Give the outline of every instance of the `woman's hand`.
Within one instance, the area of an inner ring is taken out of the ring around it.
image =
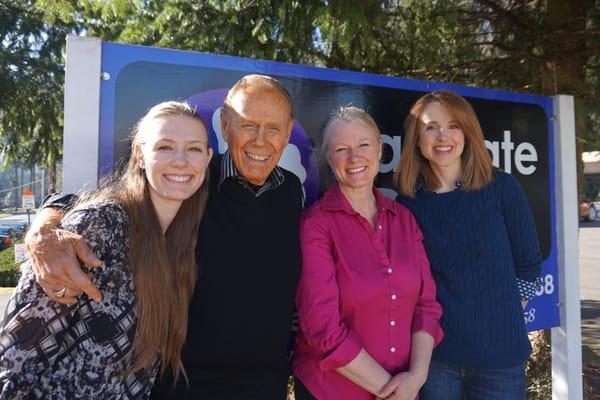
[[[428,333],[424,331],[414,332],[412,338],[410,367],[408,371],[399,373],[390,379],[379,393],[379,397],[388,400],[414,400],[417,396],[418,392],[427,379],[430,360],[434,344],[434,338]]]
[[[407,371],[408,372],[402,372],[391,378],[381,391],[379,398],[387,400],[414,400],[417,396],[419,391],[426,379],[426,375],[424,376]]]

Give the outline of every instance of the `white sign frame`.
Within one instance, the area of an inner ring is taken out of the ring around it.
[[[560,326],[551,329],[552,353],[552,398],[558,400],[579,400],[583,399],[581,333],[581,311],[579,285],[578,216],[576,164],[577,151],[576,146],[574,101],[573,96],[559,95],[554,97],[554,131],[556,179],[555,187],[556,193],[558,262]]]

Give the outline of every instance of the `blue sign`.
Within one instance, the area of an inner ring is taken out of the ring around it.
[[[333,70],[243,58],[118,44],[103,42],[102,47],[102,71],[108,78],[101,82],[99,170],[101,175],[112,172],[115,163],[130,150],[127,139],[130,128],[152,105],[166,100],[181,99],[192,103],[209,126],[211,145],[216,152],[223,153],[227,145],[220,132],[219,112],[228,88],[242,76],[253,72],[274,76],[287,88],[293,98],[295,120],[290,142],[279,164],[297,174],[304,186],[308,204],[314,202],[327,188],[332,178],[320,157],[321,131],[332,110],[341,105],[352,104],[367,110],[378,124],[384,139],[384,152],[376,184],[387,196],[396,196],[392,180],[401,152],[404,119],[415,100],[426,92],[443,88],[458,92],[469,100],[479,117],[494,164],[514,176],[521,183],[533,212],[543,257],[543,286],[524,312],[524,319],[530,331],[559,326],[557,263],[556,215],[554,185],[554,152],[551,97],[546,97],[338,70]]]

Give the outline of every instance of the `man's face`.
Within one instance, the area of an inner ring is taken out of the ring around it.
[[[263,185],[277,164],[289,140],[293,124],[287,104],[282,96],[278,91],[268,88],[255,88],[249,87],[236,93],[232,99],[230,108],[224,108],[221,115],[221,121],[223,137],[228,142],[228,148],[234,163],[241,175],[250,183],[258,186]]]

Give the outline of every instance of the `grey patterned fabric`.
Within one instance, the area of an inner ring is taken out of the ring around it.
[[[157,372],[157,362],[150,371],[142,370],[132,374],[124,375],[132,360],[129,356],[136,325],[135,292],[128,260],[128,218],[123,208],[115,203],[99,202],[76,208],[65,217],[62,224],[65,229],[82,234],[89,246],[104,263],[103,267],[92,271],[94,282],[103,294],[103,300],[99,305],[83,294],[75,305],[67,306],[51,302],[36,283],[31,264],[26,261],[22,266],[22,275],[14,295],[9,305],[0,333],[0,399],[143,399],[148,397]]]
[[[283,183],[285,179],[283,172],[279,166],[275,167],[265,183],[265,184],[257,188],[253,188],[251,184],[240,174],[234,163],[230,153],[227,150],[223,155],[221,165],[221,172],[218,187],[219,189],[224,180],[230,178],[234,178],[244,187],[258,197],[269,190],[275,189]]]
[[[521,301],[527,301],[531,300],[537,296],[536,292],[540,290],[543,285],[542,278],[538,277],[533,281],[528,281],[518,278],[517,279],[517,284]]]

